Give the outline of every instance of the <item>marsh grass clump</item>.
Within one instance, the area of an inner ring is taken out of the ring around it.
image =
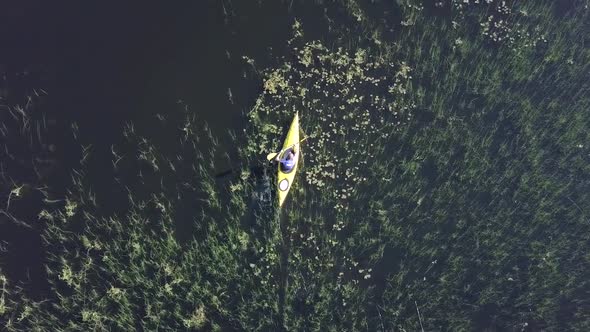
[[[4,328],[11,331],[35,329],[122,330],[170,328],[218,330],[222,328],[243,329],[269,328],[276,325],[276,270],[278,263],[276,248],[250,236],[251,229],[243,227],[244,208],[248,203],[250,186],[247,177],[237,179],[230,186],[241,184],[241,191],[232,193],[232,199],[221,205],[220,200],[227,188],[218,186],[213,177],[215,165],[208,159],[216,157],[213,150],[202,152],[202,146],[215,147],[214,139],[208,127],[198,123],[189,110],[164,115],[147,130],[128,123],[120,143],[111,147],[111,170],[88,167],[98,161],[90,152],[84,163],[72,176],[72,184],[60,208],[45,211],[42,221],[48,258],[47,269],[51,290],[51,302],[35,302],[3,282],[2,301]],[[151,140],[149,134],[156,125],[165,126],[173,137]],[[105,174],[112,177],[96,184],[92,179],[104,179]],[[194,236],[181,236],[193,228]]]
[[[378,331],[590,330],[588,290],[590,229],[590,181],[588,72],[590,53],[580,37],[588,32],[588,11],[575,1],[571,10],[557,13],[550,2],[450,1],[433,4],[434,10],[421,1],[396,1],[400,22],[392,22],[391,15],[366,12],[368,5],[350,0],[340,7],[344,23],[358,22],[357,29],[331,28],[341,34],[337,40],[306,41],[305,25],[295,21],[290,55],[279,67],[262,70],[261,94],[247,115],[249,125],[238,158],[248,164],[281,147],[285,129],[295,111],[300,112],[303,131],[311,137],[303,144],[303,158],[296,185],[291,190],[289,203],[278,213],[275,205],[252,209],[253,171],[244,167],[227,185],[221,185],[212,177],[221,148],[209,128],[197,121],[189,108],[160,116],[146,127],[126,125],[121,141],[108,149],[107,167],[96,167],[98,150],[81,140],[81,166],[73,173],[69,190],[54,208],[48,207],[39,216],[48,253],[47,268],[52,291],[47,301],[34,301],[1,272],[0,316],[6,330],[131,330],[142,329]],[[164,124],[166,134],[156,138],[152,132]],[[331,25],[337,25],[340,19],[324,12]]]
[[[461,26],[465,27],[467,31],[475,32],[481,36],[486,43],[498,47],[507,48],[517,55],[523,52],[529,52],[548,42],[551,31],[543,25],[552,20],[552,7],[541,7],[525,3],[516,5],[506,1],[469,1],[467,2],[455,2],[453,5],[457,13],[452,23],[455,29]]]
[[[289,119],[296,110],[300,112],[306,134],[311,137],[305,144],[305,161],[306,167],[302,170],[306,183],[317,190],[324,192],[332,191],[330,198],[336,203],[334,208],[345,208],[347,200],[355,186],[366,181],[362,168],[381,147],[375,146],[375,142],[388,138],[412,118],[413,105],[407,95],[407,86],[411,76],[411,68],[404,62],[387,62],[372,56],[369,49],[346,50],[342,48],[331,50],[318,41],[306,43],[293,39],[292,44],[294,53],[292,61],[277,69],[271,69],[265,73],[264,90],[248,116],[254,129],[250,137],[251,152],[271,151],[280,146],[282,128],[274,124]],[[301,25],[294,24],[296,32]]]
[[[587,29],[587,12],[576,12],[557,18],[551,4],[528,3],[511,6],[494,2],[468,4],[446,16],[425,11],[421,5],[410,1],[400,4],[404,16],[396,42],[367,48],[327,50],[316,41],[297,47],[292,61],[267,73],[274,89],[264,91],[249,116],[254,128],[251,143],[280,147],[280,127],[265,131],[265,124],[288,120],[296,109],[302,114],[303,129],[315,139],[304,144],[304,166],[301,171],[305,184],[292,190],[292,207],[287,207],[290,252],[287,297],[286,324],[293,329],[328,330],[462,330],[542,328],[583,330],[590,320],[581,308],[589,305],[584,296],[587,254],[587,222],[584,189],[587,185],[586,127],[590,121],[586,115],[588,81],[583,78],[590,59],[576,35]],[[411,116],[400,121],[381,108],[376,96],[388,106],[399,101],[398,114],[408,110]],[[508,21],[487,23],[490,11],[504,16]],[[340,171],[351,173],[354,184],[351,188]],[[351,16],[361,17],[361,7],[351,6]],[[379,26],[361,19],[367,32]],[[382,58],[370,71],[361,66]],[[403,84],[392,84],[396,77],[404,77]],[[395,65],[380,73],[381,64]],[[569,319],[558,314],[569,308]],[[365,85],[361,77],[376,79]],[[500,38],[488,36],[494,28]],[[384,93],[391,85],[393,96]],[[381,124],[380,115],[389,120]]]
[[[361,263],[357,254],[352,254],[347,238],[356,227],[351,213],[347,212],[352,205],[356,205],[357,188],[367,184],[367,168],[374,157],[390,149],[380,143],[395,141],[404,126],[413,119],[414,103],[408,95],[409,82],[412,78],[412,69],[407,63],[373,55],[375,50],[368,47],[329,49],[320,42],[304,42],[300,23],[294,23],[295,37],[289,42],[293,49],[293,57],[281,67],[264,72],[263,92],[248,116],[252,129],[249,135],[249,152],[255,155],[280,148],[283,129],[275,123],[288,122],[295,111],[299,111],[304,132],[310,136],[303,148],[302,184],[293,189],[294,208],[287,211],[286,238],[281,239],[289,248],[289,269],[285,326],[294,329],[322,329],[327,320],[346,317],[340,326],[360,328],[366,325],[366,308],[360,304],[368,293],[366,286],[370,283],[372,268],[365,257]],[[301,318],[311,314],[312,320]]]
[[[580,285],[585,272],[570,264],[569,254],[562,250],[560,269],[538,255],[539,249],[558,252],[568,246],[578,259],[583,256],[580,246],[584,240],[574,235],[576,227],[587,229],[585,213],[567,198],[570,194],[578,197],[580,185],[565,179],[583,178],[587,168],[586,157],[574,148],[588,138],[583,129],[589,122],[583,110],[588,101],[580,96],[589,86],[581,74],[572,72],[567,60],[573,53],[583,72],[590,60],[575,35],[587,29],[587,13],[573,11],[566,19],[554,17],[552,5],[526,3],[503,12],[506,16],[525,11],[534,14],[524,17],[510,16],[526,29],[547,37],[547,44],[490,45],[489,41],[462,27],[466,20],[485,17],[478,8],[470,7],[444,20],[421,15],[416,24],[402,30],[395,59],[406,60],[414,70],[409,94],[416,97],[416,121],[405,127],[401,134],[404,140],[398,144],[390,162],[382,155],[377,157],[372,178],[396,180],[392,183],[381,181],[372,183],[371,192],[360,197],[371,202],[370,208],[357,214],[357,220],[364,220],[347,239],[358,246],[353,252],[364,252],[376,266],[375,303],[386,303],[374,307],[374,324],[384,329],[418,329],[423,322],[425,329],[480,329],[493,327],[503,329],[523,328],[529,326],[558,329],[560,325],[583,330],[590,320],[576,309],[574,322],[557,315],[564,302],[587,303],[582,296],[573,295],[566,300],[557,294],[568,283]],[[424,315],[419,323],[414,299]],[[550,276],[540,270],[554,266]],[[520,52],[514,57],[514,46]]]

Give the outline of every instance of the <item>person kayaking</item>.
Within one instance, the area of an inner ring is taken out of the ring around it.
[[[277,156],[276,161],[279,161],[283,172],[288,173],[294,168],[296,161],[296,157],[297,151],[296,146],[292,146],[294,147],[289,149],[283,154],[283,158],[279,160],[279,156]]]

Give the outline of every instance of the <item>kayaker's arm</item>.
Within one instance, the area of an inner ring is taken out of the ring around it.
[[[305,141],[308,137],[309,136],[304,137],[304,138],[288,147],[283,149],[278,152],[273,153],[269,153],[267,156],[267,160],[271,161],[275,158],[279,156],[280,156],[281,153],[290,148],[301,142]]]

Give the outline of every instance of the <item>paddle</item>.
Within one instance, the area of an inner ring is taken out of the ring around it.
[[[270,161],[271,161],[278,155],[279,155],[286,150],[306,140],[309,136],[306,136],[298,142],[287,147],[278,152],[273,153],[269,153],[267,156],[267,160]]]

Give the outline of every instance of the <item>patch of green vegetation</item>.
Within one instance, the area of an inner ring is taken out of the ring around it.
[[[220,205],[219,188],[214,181],[211,159],[213,153],[202,153],[197,146],[214,146],[210,130],[196,121],[191,112],[167,117],[164,127],[173,139],[153,142],[131,124],[125,130],[123,143],[112,147],[112,169],[98,172],[113,172],[110,194],[125,202],[119,210],[112,212],[102,202],[113,202],[113,197],[101,197],[92,191],[100,177],[83,167],[74,172],[71,187],[62,208],[44,211],[41,221],[45,226],[44,237],[48,252],[47,269],[52,291],[51,303],[33,301],[24,297],[3,278],[1,304],[6,330],[76,330],[195,329],[216,330],[229,328],[242,330],[267,329],[277,324],[277,282],[275,277],[278,261],[275,246],[248,235],[241,226],[251,186],[246,177],[237,179],[233,185],[240,185],[240,191],[233,193],[230,201]],[[194,223],[195,237],[183,244],[175,234],[180,221],[186,224]],[[85,164],[96,162],[90,153]]]
[[[330,50],[315,41],[295,50],[293,61],[267,74],[269,78],[281,77],[285,82],[279,91],[265,91],[249,118],[255,123],[264,117],[288,120],[294,110],[300,111],[304,128],[314,137],[303,147],[305,162],[302,179],[308,182],[294,190],[289,218],[290,246],[288,304],[285,323],[291,330],[424,330],[537,329],[586,329],[590,320],[584,309],[588,306],[588,217],[587,194],[588,176],[587,129],[588,83],[586,76],[590,53],[576,36],[588,31],[588,11],[581,9],[558,19],[551,4],[452,3],[452,15],[428,14],[421,4],[400,5],[404,15],[395,43],[388,44],[379,39],[383,32],[372,33],[370,46]],[[398,75],[406,80],[395,89],[380,89],[379,84],[367,87],[358,80],[346,80],[348,74],[355,71],[355,54],[380,68],[396,64],[383,78],[388,83]],[[348,102],[359,97],[383,99],[397,114],[407,110],[411,117],[372,122],[357,133],[351,129],[366,122],[360,118],[365,110],[391,116],[374,106]],[[252,141],[263,142],[279,133],[254,132]],[[352,172],[350,184],[341,172]],[[369,22],[362,30],[379,29]],[[355,5],[350,15],[361,18]],[[350,95],[343,91],[357,91],[360,96]]]
[[[7,330],[182,330],[401,330],[589,330],[590,260],[589,152],[588,148],[590,52],[581,38],[590,30],[586,5],[573,1],[571,9],[561,12],[548,2],[458,1],[438,2],[429,7],[410,0],[397,2],[399,22],[370,8],[383,4],[346,1],[340,8],[348,17],[326,17],[342,35],[338,41],[306,40],[306,26],[295,20],[291,56],[279,67],[262,70],[261,94],[247,116],[249,127],[239,157],[247,164],[280,147],[286,125],[299,110],[303,129],[310,137],[302,147],[303,164],[279,225],[277,215],[257,217],[257,226],[245,222],[253,189],[250,169],[245,169],[227,186],[218,186],[213,178],[216,141],[208,128],[197,122],[189,109],[158,119],[166,134],[155,138],[153,128],[144,133],[130,124],[124,132],[125,142],[112,147],[112,195],[121,195],[121,208],[111,211],[93,190],[100,178],[85,168],[92,163],[91,149],[84,148],[82,167],[73,174],[73,184],[59,209],[44,209],[38,221],[44,223],[51,294],[48,301],[34,302],[1,274],[0,315]],[[179,220],[192,219],[194,235],[186,243],[178,240]],[[359,23],[356,28],[338,26],[338,21]]]

